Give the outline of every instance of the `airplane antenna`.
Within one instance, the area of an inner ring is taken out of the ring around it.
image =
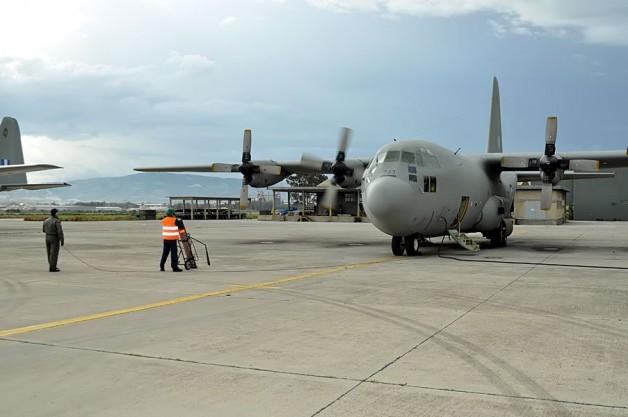
[[[457,155],[457,154],[461,149],[461,147],[459,147],[455,152],[454,154]]]

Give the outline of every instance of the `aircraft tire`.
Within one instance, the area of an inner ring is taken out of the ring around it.
[[[500,225],[500,247],[504,247],[507,246],[507,227],[504,220],[503,219]]]
[[[505,222],[502,220],[499,228],[494,230],[490,235],[490,243],[491,247],[503,247],[507,245],[507,228]]]
[[[421,255],[420,248],[420,243],[417,235],[413,235],[405,237],[404,242],[405,240],[405,249],[408,256],[416,256]]]
[[[392,251],[395,256],[402,256],[404,252],[405,248],[404,240],[403,237],[397,236],[393,236],[391,242],[391,247]]]

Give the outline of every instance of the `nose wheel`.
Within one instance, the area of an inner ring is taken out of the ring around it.
[[[391,242],[391,247],[392,251],[395,256],[402,256],[405,251],[408,256],[416,256],[421,255],[420,248],[420,244],[422,239],[416,234],[404,237],[400,236],[393,236]]]

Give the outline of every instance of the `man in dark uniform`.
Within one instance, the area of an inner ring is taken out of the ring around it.
[[[64,235],[61,222],[57,216],[58,209],[54,208],[51,211],[51,216],[44,221],[42,229],[45,234],[45,240],[49,266],[49,272],[58,272],[61,270],[57,268],[57,264],[60,247],[64,245]]]

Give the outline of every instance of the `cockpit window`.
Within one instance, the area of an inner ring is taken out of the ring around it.
[[[399,162],[401,152],[399,151],[388,151],[385,156],[384,161],[385,162]]]
[[[440,168],[440,165],[436,157],[430,149],[424,148],[420,148],[416,155],[417,161],[417,165],[426,167],[431,168]]]
[[[376,164],[382,163],[384,160],[386,153],[384,152],[380,153],[379,153],[375,159]]]
[[[422,167],[424,166],[423,160],[421,155],[420,153],[416,153],[415,156],[415,161],[417,166]]]
[[[402,162],[410,164],[416,164],[420,166],[423,166],[421,154],[405,151],[388,151],[379,153],[371,162],[369,166],[375,166],[381,163],[386,162]],[[437,160],[436,162],[436,166],[439,168]]]
[[[415,156],[413,152],[411,152],[403,151],[401,155],[401,161],[405,163],[414,164],[415,162]]]

